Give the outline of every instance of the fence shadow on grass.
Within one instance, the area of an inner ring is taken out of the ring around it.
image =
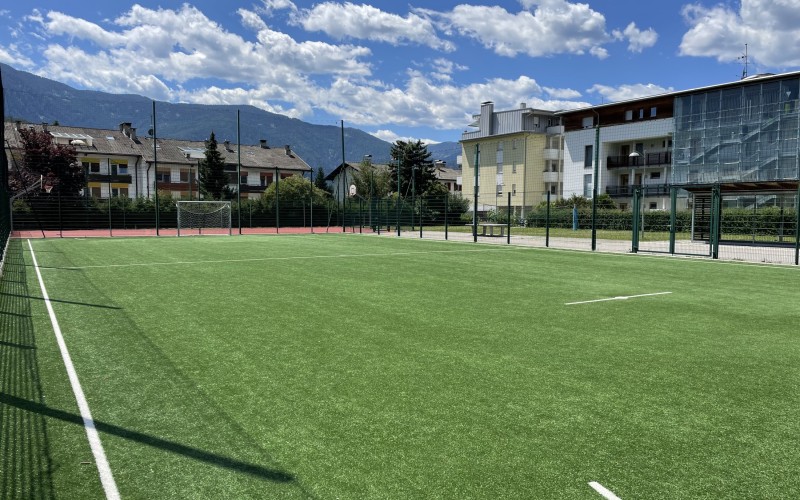
[[[295,480],[294,475],[281,471],[245,462],[178,443],[104,422],[95,420],[94,425],[99,432],[109,434],[198,460],[212,465],[247,474],[263,479],[279,482],[291,482]],[[83,426],[83,421],[80,415],[49,407],[45,404],[17,397],[0,392],[0,403],[42,417],[52,418]]]
[[[10,398],[29,401],[34,404],[43,404],[43,392],[40,384],[37,351],[31,314],[25,263],[23,259],[21,241],[10,240],[3,275],[0,281],[0,393]],[[46,416],[40,413],[30,412],[20,406],[5,404],[5,397],[0,407],[0,498],[50,499],[55,497],[52,480],[52,468],[48,438]]]

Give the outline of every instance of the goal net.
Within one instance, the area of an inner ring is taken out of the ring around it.
[[[231,203],[227,201],[177,201],[177,236],[194,235],[209,235],[213,234],[220,235],[231,235]]]

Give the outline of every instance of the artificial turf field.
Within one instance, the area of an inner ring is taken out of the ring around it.
[[[347,235],[12,240],[0,291],[0,414],[0,498],[104,498],[104,492],[33,264],[32,248],[121,498],[229,498],[602,498],[588,483],[596,481],[621,498],[799,498],[800,490],[800,276],[799,268]]]

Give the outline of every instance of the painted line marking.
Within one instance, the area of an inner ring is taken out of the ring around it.
[[[107,499],[112,500],[119,500],[120,496],[108,462],[86,398],[81,386],[75,369],[43,280],[33,248],[30,240],[27,240],[43,297],[51,322],[73,392],[77,402],[87,436]]]
[[[161,262],[141,263],[112,264],[80,266],[60,267],[53,267],[43,266],[42,269],[52,269],[75,270],[113,268],[158,266],[203,264],[260,262],[298,260],[326,259],[341,258],[403,256],[454,253],[504,251],[501,246],[500,248],[475,249],[467,250],[463,249],[455,250],[405,252],[358,254],[342,254],[307,256],[269,257],[260,258],[187,261]]]
[[[596,491],[602,496],[608,500],[622,500],[612,492],[597,482],[593,481],[588,483],[590,487]]]
[[[573,305],[586,304],[618,300],[626,300],[636,298],[655,296],[671,294],[673,292],[667,291],[665,292],[658,292],[654,293],[642,294],[627,296],[621,296],[598,299],[593,300],[573,302],[565,303],[566,306]]]

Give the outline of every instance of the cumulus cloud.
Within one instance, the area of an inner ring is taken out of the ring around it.
[[[427,46],[438,50],[451,51],[456,47],[450,42],[439,38],[432,22],[428,19],[411,12],[405,17],[382,11],[370,5],[357,5],[347,2],[343,4],[331,2],[325,2],[308,9],[303,9],[296,17],[296,22],[308,31],[319,31],[337,39],[352,38],[383,42],[394,45],[409,43]]]
[[[580,98],[582,94],[580,92],[573,89],[561,89],[546,87],[542,89],[550,96],[556,99],[575,99]]]
[[[424,11],[429,15],[441,19],[443,29],[456,31],[462,35],[476,40],[499,55],[511,57],[521,54],[537,57],[563,53],[576,54],[589,53],[600,58],[607,57],[607,52],[600,46],[613,38],[606,32],[604,16],[590,8],[588,4],[572,3],[562,0],[521,1],[526,10],[513,13],[499,6],[459,5],[449,12]]]
[[[415,142],[418,140],[427,145],[437,144],[440,142],[432,139],[427,139],[411,136],[403,136],[390,130],[378,130],[369,134],[387,142],[393,143],[399,140],[406,142]]]
[[[12,44],[7,47],[0,46],[0,62],[14,66],[25,68],[31,68],[34,66],[34,62],[20,51],[18,49],[16,45]]]
[[[672,87],[665,88],[654,84],[631,84],[621,85],[616,87],[597,84],[588,89],[589,93],[600,95],[605,102],[617,102],[644,97],[662,94],[674,91]]]
[[[623,39],[627,39],[629,43],[628,50],[632,52],[640,53],[646,48],[654,46],[658,39],[658,34],[654,29],[650,28],[643,31],[638,28],[634,22],[631,22],[623,31],[615,30],[613,33],[615,38],[622,40]]]
[[[780,68],[800,65],[800,47],[797,43],[797,26],[800,26],[800,2],[796,0],[742,0],[738,8],[720,4],[709,8],[699,4],[685,5],[681,12],[690,29],[684,34],[680,46],[680,55],[712,57],[721,62],[731,62],[740,57],[747,43],[751,61],[771,68]]]

